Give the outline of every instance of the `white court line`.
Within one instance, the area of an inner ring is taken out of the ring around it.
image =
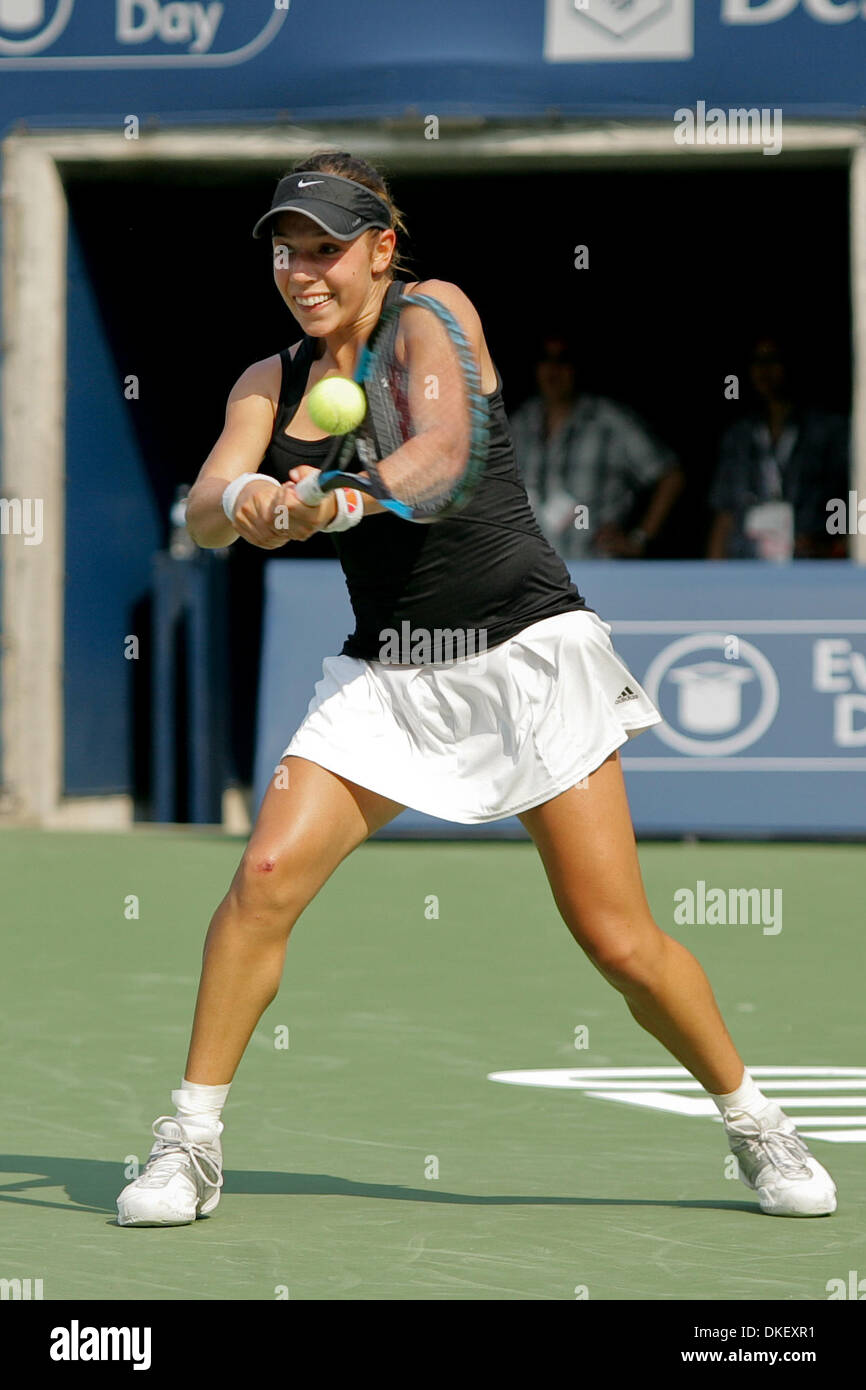
[[[656,1067],[562,1068],[536,1069],[489,1073],[488,1080],[547,1088],[576,1090],[589,1098],[691,1118],[709,1118],[719,1125],[723,1121],[714,1102],[681,1065]],[[796,1118],[799,1132],[805,1137],[832,1143],[866,1143],[866,1113],[842,1113],[866,1107],[866,1077],[866,1068],[821,1066],[755,1066],[747,1068],[768,1095],[774,1096],[786,1111],[807,1111]],[[834,1109],[836,1114],[810,1113]]]
[[[829,1130],[811,1130],[801,1131],[802,1137],[817,1139],[837,1143],[866,1143],[866,1129],[856,1129],[847,1131]]]
[[[572,1078],[588,1077],[593,1078],[688,1077],[686,1070],[681,1066],[648,1066],[644,1067],[579,1068],[564,1068]],[[866,1067],[820,1066],[769,1066],[759,1065],[746,1068],[753,1077],[788,1076],[858,1076],[866,1078]]]
[[[797,1121],[798,1128],[804,1125],[822,1125],[842,1128],[857,1125],[866,1125],[866,1114],[859,1114],[850,1116],[806,1115],[798,1116]]]
[[[863,1087],[866,1077],[862,1076],[839,1080],[835,1079],[809,1080],[799,1077],[776,1081],[769,1079],[763,1080],[762,1089],[767,1092],[783,1092],[793,1089],[800,1090],[835,1091],[856,1090]],[[607,1091],[659,1091],[658,1081],[633,1081],[601,1080],[572,1083],[576,1089],[603,1089]],[[663,1088],[670,1092],[696,1092],[703,1093],[704,1089],[697,1080],[667,1080]]]
[[[866,1106],[866,1095],[852,1096],[838,1096],[822,1094],[819,1099],[822,1105],[829,1108],[849,1108],[855,1106]],[[780,1096],[780,1104],[786,1109],[814,1106],[816,1100],[814,1096]]]

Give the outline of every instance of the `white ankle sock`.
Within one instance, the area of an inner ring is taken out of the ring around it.
[[[724,1118],[726,1110],[735,1109],[743,1110],[751,1114],[757,1114],[773,1103],[764,1096],[747,1070],[744,1070],[743,1078],[739,1087],[731,1093],[717,1095],[707,1092]]]
[[[221,1111],[226,1102],[231,1083],[216,1086],[194,1083],[183,1078],[180,1088],[172,1092],[172,1100],[176,1106],[176,1117],[182,1121],[187,1121],[195,1125],[210,1128],[214,1128],[220,1124]]]

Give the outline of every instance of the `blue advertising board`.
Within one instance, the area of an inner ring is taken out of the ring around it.
[[[866,0],[526,0],[438,0],[435,5],[407,4],[402,0],[84,0],[0,0],[0,130],[22,120],[34,123],[116,123],[129,113],[166,119],[367,119],[414,110],[418,116],[470,113],[498,117],[540,117],[550,113],[619,115],[662,114],[696,104],[780,106],[788,114],[856,115],[863,106],[866,63]]]
[[[753,562],[595,562],[569,567],[584,598],[611,627],[615,648],[662,712],[664,722],[624,745],[622,755],[633,818],[639,835],[858,836],[866,834],[866,578],[861,568],[842,562],[803,561],[779,566]],[[306,711],[325,656],[338,652],[353,623],[342,573],[336,562],[326,560],[292,564],[273,560],[266,565],[266,604],[255,774],[255,802],[258,807],[277,760]],[[407,810],[382,835],[523,836],[517,818],[469,828]]]

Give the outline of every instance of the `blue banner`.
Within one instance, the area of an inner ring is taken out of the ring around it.
[[[780,107],[789,115],[821,114],[856,115],[864,105],[866,62],[866,0],[522,0],[438,0],[436,5],[407,4],[402,0],[130,0],[0,0],[0,123],[3,129],[22,119],[37,123],[114,123],[130,113],[167,120],[372,118],[412,113],[419,119],[470,112],[494,117],[540,117],[558,111],[566,115],[667,115],[702,100],[710,107]]]
[[[615,648],[660,709],[665,722],[633,739],[621,751],[637,833],[648,835],[795,836],[858,836],[866,833],[866,580],[858,567],[842,562],[797,562],[792,564],[595,561],[571,566],[572,575],[585,599],[611,627]],[[276,763],[305,714],[325,656],[337,653],[353,624],[342,573],[336,563],[326,560],[292,564],[273,560],[266,565],[266,605],[255,780],[255,803],[259,804]],[[382,834],[509,837],[525,833],[516,818],[470,828],[406,811]]]

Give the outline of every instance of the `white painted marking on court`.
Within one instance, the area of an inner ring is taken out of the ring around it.
[[[802,1137],[823,1140],[827,1142],[842,1143],[866,1143],[866,1129],[844,1131],[818,1130],[801,1131]]]
[[[854,1125],[866,1125],[866,1114],[844,1116],[814,1115],[804,1115],[798,1116],[797,1121],[798,1128],[804,1125],[817,1126],[847,1127]]]
[[[582,1091],[587,1097],[687,1117],[708,1118],[720,1124],[722,1119],[713,1101],[683,1067],[675,1066],[654,1067],[559,1068],[494,1072],[487,1079],[507,1084]],[[748,1068],[768,1096],[776,1096],[785,1110],[838,1111],[862,1110],[866,1105],[866,1067],[756,1066]],[[835,1114],[811,1113],[798,1118],[803,1136],[835,1143],[866,1143],[866,1114]]]

